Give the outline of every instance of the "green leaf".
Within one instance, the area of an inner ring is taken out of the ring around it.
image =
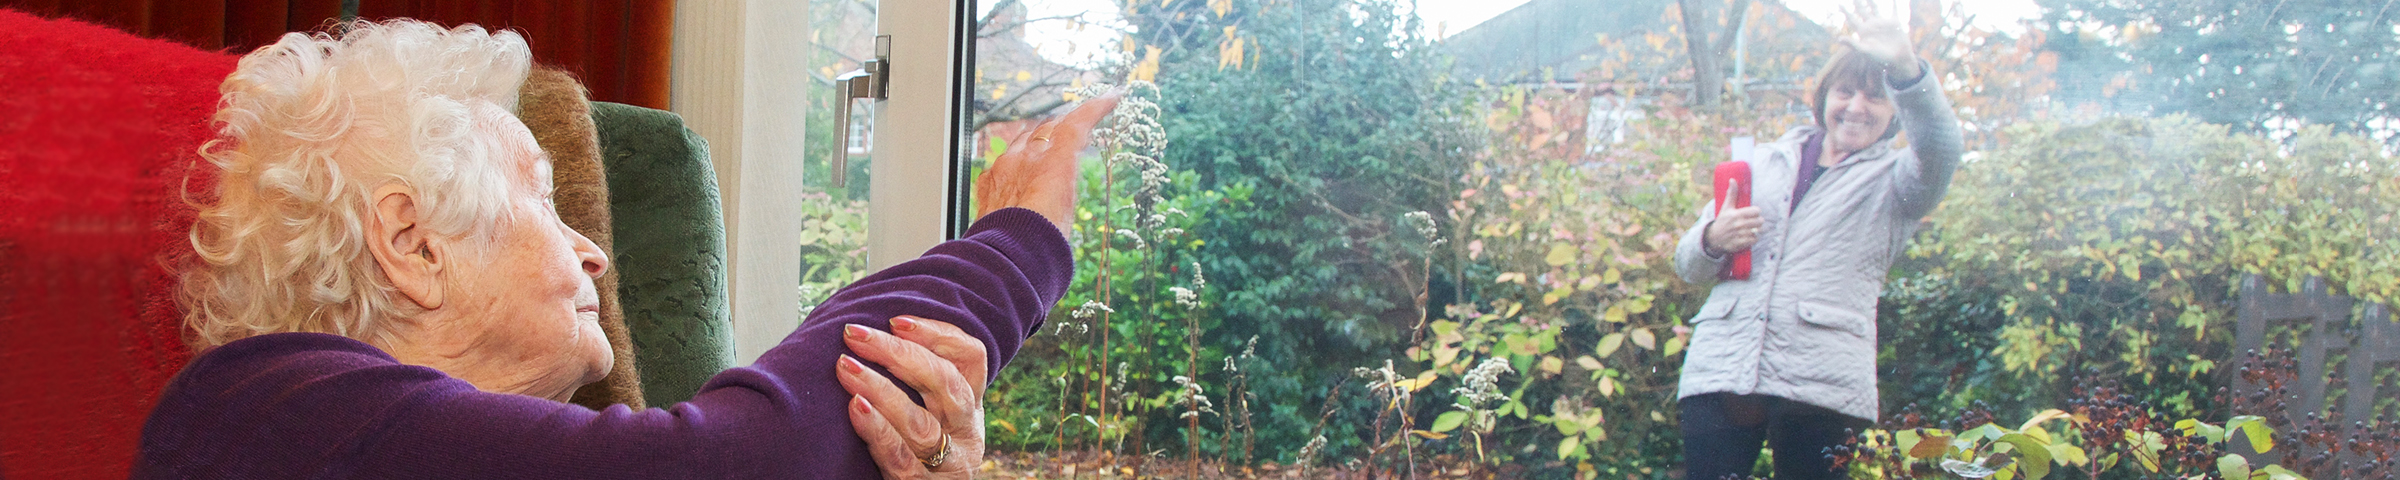
[[[1462,425],[1468,417],[1468,412],[1454,410],[1439,415],[1434,422],[1432,428],[1432,432],[1447,432],[1455,429]]]
[[[2156,432],[2143,431],[2129,436],[2129,439],[2138,438],[2136,447],[2132,453],[2141,466],[2150,472],[2155,473],[2160,471],[2161,465],[2160,453],[2164,448],[2162,436]]]
[[[2088,465],[2091,461],[2087,454],[2082,448],[2072,445],[2060,443],[2062,444],[2053,444],[2048,447],[2051,451],[2053,458],[2057,459],[2061,465],[2078,466]]]
[[[1574,453],[1580,452],[1581,448],[1581,436],[1568,436],[1562,440],[1558,446],[1558,454],[1560,459],[1565,459]]]
[[[1912,429],[1908,430],[1901,430],[1894,433],[1894,445],[1898,451],[1905,452],[1910,452],[1924,439],[1919,434],[1917,430]]]
[[[2011,446],[2018,455],[2019,461],[2014,465],[2024,473],[2026,478],[2035,479],[2046,477],[2053,463],[2052,455],[2046,443],[2028,435],[2020,433],[2011,433],[2002,436],[1998,441]]]
[[[2270,452],[2274,447],[2273,432],[2263,419],[2258,419],[2241,424],[2240,428],[2256,451],[2260,453]]]
[[[1606,358],[1622,347],[1625,337],[1625,333],[1619,332],[1609,334],[1603,337],[1596,346],[1595,355],[1602,358]]]
[[[1561,435],[1568,436],[1573,436],[1581,432],[1584,427],[1572,418],[1562,416],[1560,417],[1551,418],[1550,422],[1553,426]]]
[[[2229,454],[2219,458],[2216,463],[2221,475],[2228,479],[2250,479],[2251,469],[2246,459],[2238,454]]]
[[[1966,439],[1980,443],[1986,441],[1997,440],[2005,434],[2001,428],[1995,424],[1987,423],[1981,426],[1958,433],[1959,438]]]
[[[1573,245],[1562,243],[1552,244],[1552,245],[1544,260],[1547,265],[1554,266],[1563,266],[1574,261],[1577,252]]]
[[[2279,465],[2269,464],[2257,470],[2256,474],[2264,474],[2268,476],[2269,480],[2307,480],[2307,478]]]

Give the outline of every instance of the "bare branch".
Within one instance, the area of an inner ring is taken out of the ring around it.
[[[1002,12],[1020,3],[1019,0],[998,0],[986,14],[977,21],[978,31],[982,30],[984,25],[988,25]]]

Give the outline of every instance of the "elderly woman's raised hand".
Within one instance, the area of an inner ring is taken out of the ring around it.
[[[1073,224],[1078,170],[1077,154],[1092,142],[1091,133],[1097,124],[1115,110],[1122,94],[1112,93],[1085,102],[1073,111],[1043,123],[1008,143],[1008,150],[995,160],[977,180],[973,192],[978,206],[977,217],[1005,208],[1016,207],[1026,208],[1042,215],[1065,233]]]
[[[1880,16],[1878,7],[1872,2],[1865,0],[1855,0],[1852,7],[1843,10],[1851,31],[1849,35],[1841,40],[1844,44],[1881,62],[1889,69],[1888,76],[1897,80],[1917,79],[1922,73],[1909,38],[1906,25],[1901,20]]]
[[[870,452],[887,480],[938,478],[966,479],[982,461],[984,446],[983,393],[987,383],[987,352],[981,342],[948,323],[905,316],[891,319],[892,333],[852,324],[844,329],[845,344],[859,357],[843,356],[836,368],[839,381],[854,396],[847,410],[854,430],[868,443]],[[862,361],[886,366],[894,377],[916,389],[924,400],[923,407],[915,403],[888,378],[866,367]]]

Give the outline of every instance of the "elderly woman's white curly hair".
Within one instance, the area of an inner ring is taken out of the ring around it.
[[[194,349],[205,349],[250,336],[287,332],[331,333],[378,344],[389,343],[391,320],[417,314],[416,307],[399,298],[369,252],[370,193],[377,187],[395,183],[412,188],[426,228],[436,234],[467,241],[471,257],[490,249],[488,234],[506,220],[511,173],[473,120],[475,104],[487,101],[512,112],[532,61],[526,42],[514,32],[491,33],[472,25],[449,29],[413,20],[340,23],[329,33],[293,33],[244,57],[220,88],[223,96],[214,120],[221,136],[200,148],[200,154],[221,169],[215,203],[201,205],[190,235],[197,261],[184,272],[181,296]]]

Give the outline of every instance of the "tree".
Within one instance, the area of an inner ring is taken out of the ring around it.
[[[1744,27],[1752,0],[1733,0],[1730,8],[1719,11],[1715,0],[1677,0],[1689,59],[1694,71],[1692,105],[1698,107],[1716,107],[1720,105],[1725,79],[1725,70],[1729,64],[1727,56]]]
[[[2389,133],[2396,116],[2389,103],[2400,84],[2400,31],[2393,25],[2400,3],[2392,0],[2205,0],[2187,1],[2041,0],[2045,13],[2039,27],[2049,33],[2049,48],[2060,54],[2060,97],[2071,105],[2132,114],[2188,113],[2205,121],[2252,131],[2268,131],[2287,141],[2300,123],[2327,124],[2351,133],[2378,130],[2387,147],[2400,138]]]
[[[1206,244],[1202,263],[1220,299],[1221,327],[1206,334],[1203,343],[1232,346],[1257,335],[1260,368],[1249,373],[1264,405],[1320,405],[1324,387],[1373,359],[1398,358],[1419,318],[1408,279],[1421,283],[1422,242],[1402,220],[1405,213],[1425,210],[1438,219],[1472,148],[1467,85],[1452,80],[1402,2],[1391,0],[1218,0],[1207,2],[1144,2],[1128,6],[1126,16],[1136,25],[1138,58],[1155,57],[1164,126],[1173,140],[1163,160],[1172,168],[1198,173],[1195,190],[1237,192],[1250,203],[1243,209],[1222,209],[1193,229]],[[1318,417],[1306,408],[1260,413],[1260,451],[1297,451]],[[1329,431],[1336,448],[1345,445],[1344,435]]]

